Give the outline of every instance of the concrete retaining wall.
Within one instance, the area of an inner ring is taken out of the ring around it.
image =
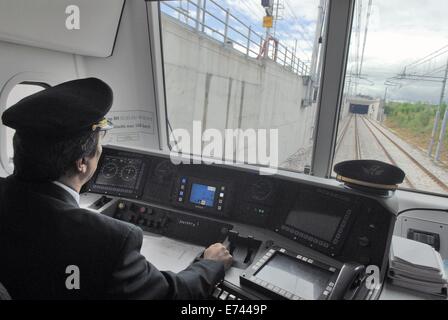
[[[190,28],[165,15],[162,21],[163,27],[164,55],[168,117],[172,128],[185,128],[191,132],[193,120],[203,121],[203,129],[214,128],[219,130],[240,128],[244,129],[275,128],[279,130],[279,164],[300,150],[305,154],[311,154],[313,125],[315,107],[301,107],[301,102],[307,89],[303,83],[303,78],[270,60],[259,60],[248,57],[234,49]]]

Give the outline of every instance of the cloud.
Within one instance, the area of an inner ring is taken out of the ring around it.
[[[383,97],[385,89],[384,81],[388,78],[400,73],[405,66],[448,44],[448,25],[445,20],[448,12],[448,0],[429,0],[425,1],[417,0],[373,0],[373,5],[365,51],[362,74],[367,75],[369,80],[374,82],[374,86],[365,84],[359,86],[359,93]],[[388,95],[391,99],[414,101],[419,100],[437,102],[440,94],[441,83],[416,82],[408,81],[404,87],[390,88]],[[446,63],[447,53],[432,61],[413,70],[421,74],[442,66]],[[355,65],[355,58],[357,46],[356,38],[352,33],[349,64],[348,70]],[[367,1],[363,0],[364,11],[367,7]],[[362,27],[362,36],[364,36],[364,27]],[[359,48],[362,50],[362,40]],[[365,23],[365,10],[363,19]]]

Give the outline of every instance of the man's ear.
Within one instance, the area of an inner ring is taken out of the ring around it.
[[[76,161],[76,166],[75,164],[76,173],[86,173],[87,169],[87,159],[85,158],[81,158],[77,160]]]

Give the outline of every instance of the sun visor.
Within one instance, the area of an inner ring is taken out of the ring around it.
[[[125,0],[5,0],[1,0],[0,5],[0,41],[4,41],[24,45],[88,56],[105,57],[111,56]]]

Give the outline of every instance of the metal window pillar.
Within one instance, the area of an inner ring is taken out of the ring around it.
[[[341,106],[349,47],[355,0],[330,0],[328,6],[328,13],[326,29],[327,33],[325,39],[323,51],[323,59],[321,88],[318,105],[313,153],[312,172],[315,176],[324,177],[330,177],[334,153],[334,148],[336,140],[339,114]]]
[[[159,12],[159,7],[160,3],[152,1],[146,1],[148,24],[148,29],[150,45],[151,57],[149,57],[153,72],[153,79],[156,102],[156,113],[159,142],[159,146],[160,150],[169,150],[169,136],[170,134],[168,126],[168,120],[166,104],[165,79],[164,71],[162,38],[161,31],[161,23]]]

